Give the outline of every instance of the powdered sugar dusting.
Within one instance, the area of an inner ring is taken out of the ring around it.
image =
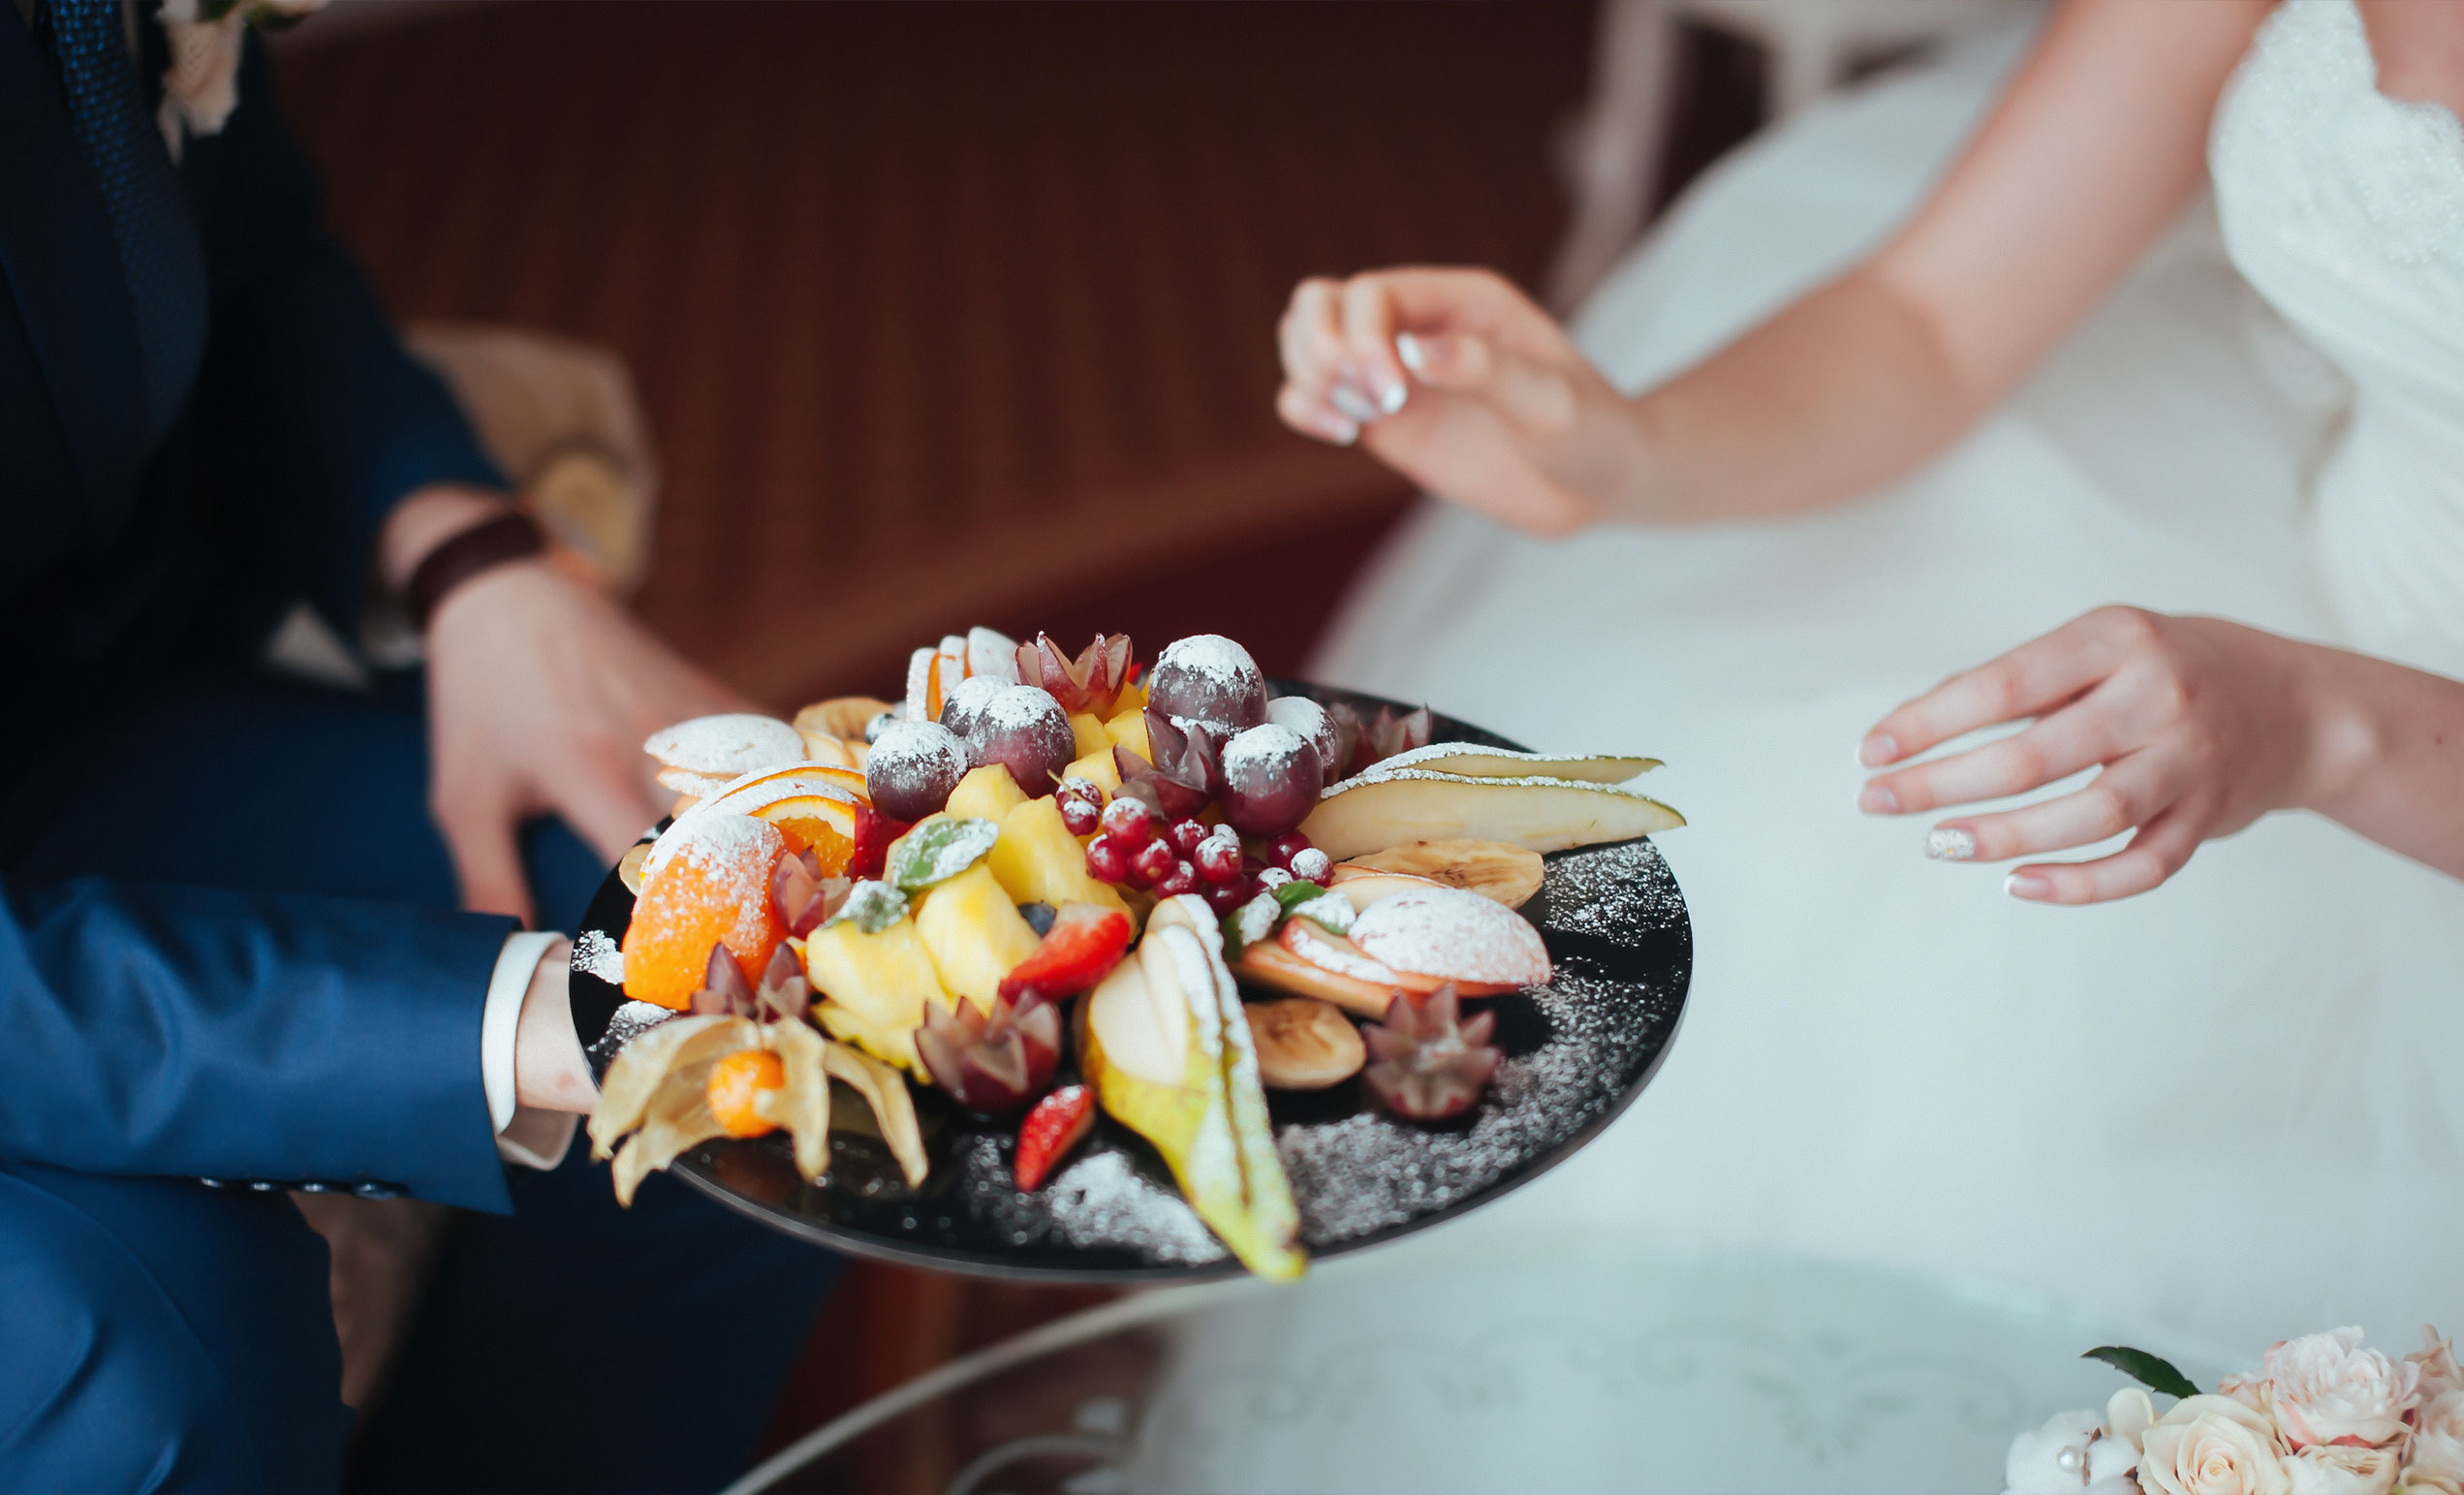
[[[1531,1052],[1505,1059],[1468,1127],[1425,1128],[1371,1111],[1326,1124],[1286,1126],[1277,1144],[1302,1210],[1304,1242],[1320,1249],[1412,1222],[1479,1195],[1568,1140],[1610,1107],[1641,1058],[1662,1040],[1675,1013],[1673,1000],[1661,1012],[1637,1015],[1623,983],[1573,969],[1569,960],[1548,985],[1528,995],[1549,1026],[1548,1038]]]
[[[1064,731],[1068,731],[1068,720],[1057,700],[1038,686],[1014,685],[1001,688],[986,700],[980,710],[983,721],[994,728],[1030,732],[1056,720]]]
[[[747,815],[699,810],[676,823],[644,863],[644,895],[650,895],[657,879],[670,875],[671,869],[695,871],[710,898],[737,911],[738,918],[727,940],[733,950],[753,950],[761,946],[767,926],[769,873],[786,845],[775,826]]]
[[[768,766],[801,761],[807,756],[801,736],[791,724],[754,713],[726,713],[690,720],[656,732],[644,742],[644,752],[667,766],[722,779]]]
[[[621,950],[606,932],[595,928],[583,930],[574,943],[571,965],[611,984],[621,986],[623,982],[623,958]]]
[[[1478,894],[1450,887],[1404,891],[1379,900],[1359,915],[1352,929],[1352,939],[1372,957],[1400,971],[1467,981],[1525,984],[1546,980],[1550,969],[1547,951],[1537,930],[1513,911]]]
[[[616,1052],[643,1033],[665,1021],[683,1014],[674,1010],[641,1001],[626,1001],[615,1010],[603,1036],[588,1048],[589,1055],[604,1064],[611,1061]]]
[[[1081,1155],[1035,1194],[1020,1193],[999,1144],[990,1137],[979,1138],[966,1157],[967,1190],[1013,1245],[1064,1243],[1082,1249],[1121,1248],[1157,1262],[1201,1263],[1223,1260],[1228,1253],[1175,1190],[1143,1177],[1126,1154],[1109,1148]]]
[[[1263,675],[1250,653],[1236,641],[1220,635],[1205,634],[1187,637],[1168,645],[1157,660],[1157,668],[1168,666],[1196,672],[1228,692],[1245,689],[1263,682]]]

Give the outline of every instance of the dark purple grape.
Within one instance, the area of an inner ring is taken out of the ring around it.
[[[1004,687],[1004,683],[982,675],[964,677],[945,698],[938,723],[964,739],[968,736],[971,723],[980,715],[990,699]]]
[[[1148,705],[1167,714],[1213,724],[1235,733],[1266,722],[1267,701],[1263,675],[1248,652],[1235,641],[1218,635],[1198,635],[1169,644],[1154,665],[1148,676]]]
[[[996,689],[969,718],[966,744],[971,766],[999,763],[1006,766],[1022,791],[1032,797],[1053,794],[1058,778],[1076,758],[1076,739],[1067,716],[1053,697],[1038,687],[1010,684]]]
[[[1315,747],[1287,727],[1265,724],[1242,732],[1226,745],[1222,759],[1224,784],[1220,804],[1226,820],[1243,834],[1270,837],[1294,829],[1316,807],[1324,785],[1324,771]]]
[[[1341,732],[1335,721],[1319,702],[1304,697],[1276,697],[1267,703],[1267,722],[1288,728],[1309,742],[1319,754],[1322,768],[1329,782],[1338,777],[1344,756]]]
[[[969,752],[957,736],[940,724],[900,720],[888,724],[872,746],[866,763],[866,788],[877,811],[895,820],[913,822],[942,810],[969,764]]]

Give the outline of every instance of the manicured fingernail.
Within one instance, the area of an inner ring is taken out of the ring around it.
[[[1404,332],[1396,335],[1394,342],[1395,350],[1399,359],[1407,369],[1416,374],[1425,372],[1426,352],[1422,343],[1415,334]]]
[[[1859,746],[1858,759],[1861,765],[1876,766],[1895,761],[1898,756],[1898,748],[1894,738],[1888,733],[1877,732],[1868,735]]]
[[[1945,826],[1932,829],[1926,837],[1924,849],[1926,857],[1940,860],[1964,861],[1973,859],[1978,852],[1975,836],[1964,828]]]
[[[1379,401],[1384,414],[1392,415],[1402,409],[1408,397],[1407,388],[1401,381],[1382,381],[1382,387],[1379,392]]]
[[[1359,434],[1359,427],[1356,422],[1336,417],[1323,416],[1320,420],[1320,429],[1336,444],[1348,447],[1356,444]]]
[[[2042,877],[2013,873],[2005,882],[2005,892],[2015,898],[2040,901],[2051,899],[2053,893],[2052,884]]]
[[[1858,795],[1857,806],[1861,811],[1871,814],[1896,814],[1900,808],[1895,794],[1887,786],[1880,784],[1872,784],[1865,787]]]
[[[1376,420],[1381,414],[1379,407],[1364,394],[1348,385],[1337,384],[1328,390],[1328,400],[1346,416],[1358,422],[1366,422]]]

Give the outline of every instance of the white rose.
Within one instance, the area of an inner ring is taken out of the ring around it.
[[[2290,1478],[2277,1448],[2275,1430],[2265,1417],[2236,1400],[2221,1395],[2195,1395],[2178,1402],[2143,1433],[2137,1479],[2150,1495],[2291,1495]]]
[[[2118,1389],[2108,1400],[2105,1411],[2105,1425],[2108,1435],[2124,1443],[2136,1453],[2140,1448],[2143,1434],[2157,1420],[2152,1399],[2145,1388],[2134,1386]]]
[[[2380,1448],[2403,1436],[2407,1417],[2420,1402],[2420,1366],[2411,1361],[2391,1361],[2382,1352],[2360,1349],[2363,1333],[2358,1327],[2346,1327],[2280,1343],[2268,1350],[2262,1369],[2273,1387],[2275,1417],[2294,1448],[2337,1443]]]
[[[2419,1411],[2403,1482],[2409,1495],[2424,1495],[2432,1490],[2442,1495],[2464,1495],[2464,1389],[2447,1389],[2423,1405]]]
[[[2407,1361],[2419,1366],[2422,1394],[2426,1400],[2447,1391],[2464,1390],[2464,1368],[2460,1368],[2453,1353],[2451,1340],[2441,1338],[2433,1325],[2424,1324],[2422,1330],[2425,1349],[2406,1356]]]
[[[2087,1410],[2057,1414],[2039,1428],[2015,1437],[2006,1458],[2007,1495],[2131,1495],[2127,1477],[2136,1460],[2136,1449],[2115,1439],[2104,1436],[2096,1414]]]
[[[2286,1462],[2292,1495],[2386,1495],[2394,1486],[2400,1465],[2397,1449],[2391,1447],[2375,1448],[2347,1446],[2320,1446],[2307,1448]]]

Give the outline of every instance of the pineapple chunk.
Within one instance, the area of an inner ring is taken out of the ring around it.
[[[1117,792],[1121,783],[1108,735],[1103,748],[1072,763],[1064,772],[1063,778],[1080,777],[1096,784],[1108,795]]]
[[[1091,713],[1078,712],[1070,714],[1069,719],[1075,737],[1075,751],[1080,758],[1110,749],[1111,741],[1103,721]]]
[[[1068,830],[1054,798],[1029,800],[1014,808],[1003,822],[1001,837],[985,859],[992,874],[1014,902],[1045,902],[1057,909],[1070,902],[1082,902],[1127,913],[1127,906],[1117,889],[1086,873],[1084,845]]]
[[[1142,713],[1147,703],[1148,698],[1146,687],[1142,678],[1138,681],[1124,687],[1116,698],[1115,706],[1116,714],[1123,712]]]
[[[924,893],[914,922],[943,988],[966,998],[988,1013],[1002,979],[1039,946],[1039,937],[1017,911],[1014,899],[981,861],[963,873],[935,886]]]
[[[1027,798],[1007,767],[997,763],[977,767],[964,775],[950,796],[945,813],[953,818],[979,818],[1000,824],[1013,808]]]
[[[910,1033],[922,1022],[926,1000],[950,1004],[915,921],[904,919],[876,934],[863,934],[852,921],[817,928],[803,943],[803,961],[810,983],[848,1018],[877,1040],[864,1045],[877,1056],[913,1067],[916,1063]]]
[[[824,1030],[831,1037],[912,1073],[921,1084],[932,1082],[916,1050],[912,1029],[894,1029],[876,1025],[844,1004],[824,1001],[813,1012]]]
[[[1152,762],[1152,753],[1141,704],[1122,710],[1105,724],[1105,730],[1114,743],[1127,747]]]

